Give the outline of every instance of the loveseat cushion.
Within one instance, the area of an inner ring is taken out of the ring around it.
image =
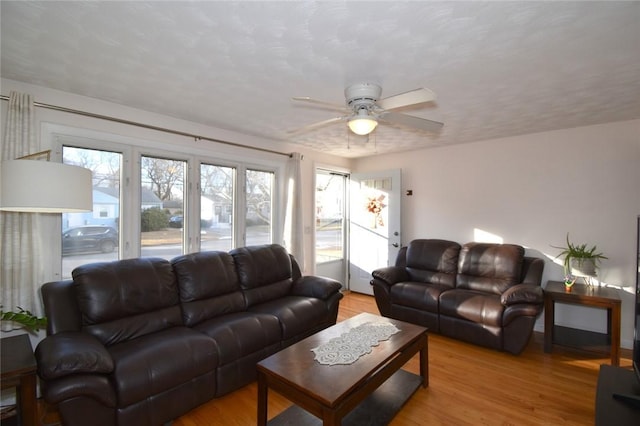
[[[234,259],[239,280],[248,307],[282,297],[290,293],[292,282],[292,263],[289,255],[284,247],[276,244],[251,246],[234,249],[230,253]]]
[[[174,327],[155,333],[149,334],[111,346],[109,350],[114,361],[113,383],[116,388],[119,407],[125,407],[152,395],[156,395],[216,369],[218,365],[218,353],[214,341],[206,335],[185,327]]]
[[[410,281],[397,283],[390,288],[390,300],[392,305],[399,305],[434,313],[439,313],[439,299],[441,292],[451,288],[447,285],[429,284],[422,282],[415,282]]]
[[[520,282],[521,273],[524,255],[524,248],[518,245],[508,244],[497,244],[472,242],[464,245],[461,250],[458,265],[456,288],[481,291],[500,295],[510,287]]]
[[[421,281],[453,287],[455,283],[455,275],[457,271],[460,248],[459,244],[451,241],[435,239],[417,239],[410,242],[407,248],[406,255],[406,269],[410,277],[410,281]]]
[[[226,252],[216,251],[209,251],[190,254],[177,257],[171,261],[177,277],[180,297],[182,304],[182,313],[184,321],[187,326],[193,326],[209,319],[222,315],[245,310],[245,300],[241,290],[235,268],[233,257]]]
[[[96,337],[107,346],[184,324],[182,323],[177,284],[170,261],[158,258],[138,258],[107,262],[89,264],[77,267],[72,271],[78,306],[82,316],[82,329]]]
[[[479,291],[456,289],[443,292],[440,297],[440,315],[464,320],[488,326],[501,326],[502,324],[504,307],[500,300],[500,296]]]

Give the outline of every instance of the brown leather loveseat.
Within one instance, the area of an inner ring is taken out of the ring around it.
[[[45,400],[59,407],[64,425],[113,425],[158,426],[170,421],[212,398],[223,395],[252,381],[256,376],[256,362],[299,340],[336,323],[341,283],[321,277],[302,276],[296,262],[280,245],[242,247],[228,252],[204,252],[181,256],[169,261],[157,258],[143,258],[85,265],[74,269],[72,280],[47,283],[41,288],[48,323],[47,336],[37,347],[35,352]]]
[[[409,245],[401,249],[395,266],[374,270],[372,282],[376,302],[381,315],[426,326],[431,331],[479,345],[516,354],[520,353],[529,341],[536,320],[543,308],[543,291],[540,285],[544,266],[543,259],[524,256],[524,247],[512,244],[468,243],[462,246],[456,242],[434,239],[412,240]]]

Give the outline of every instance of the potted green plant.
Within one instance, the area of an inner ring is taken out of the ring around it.
[[[595,277],[597,274],[598,263],[603,259],[608,259],[602,252],[598,252],[596,246],[588,247],[587,244],[574,244],[570,242],[568,232],[566,238],[566,247],[551,246],[562,250],[556,258],[564,256],[564,271],[566,276],[570,275],[582,277]]]
[[[47,319],[44,317],[38,317],[27,310],[18,307],[19,312],[9,311],[3,311],[0,305],[0,321],[10,321],[18,324],[29,332],[34,333],[38,332],[41,328],[45,328],[47,324]]]

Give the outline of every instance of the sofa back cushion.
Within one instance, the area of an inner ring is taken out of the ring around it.
[[[209,251],[190,254],[177,257],[172,260],[173,267],[178,281],[179,293],[183,311],[183,318],[186,325],[193,326],[205,320],[226,314],[245,310],[245,302],[236,272],[233,257],[226,252],[218,251]]]
[[[524,248],[518,245],[508,244],[477,243],[472,242],[464,245],[461,250],[458,265],[457,288],[481,291],[500,295],[510,287],[519,283],[524,255]]]
[[[418,239],[410,242],[406,251],[406,269],[412,281],[425,282],[444,285],[451,287],[455,286],[456,275],[458,264],[458,259],[461,246],[455,242],[445,240],[431,239]]]
[[[268,245],[250,246],[235,249],[230,252],[234,259],[239,280],[248,306],[262,303],[282,297],[290,293],[292,282],[292,264],[288,253],[282,246],[275,244]]]
[[[77,301],[81,315],[82,329],[96,337],[107,346],[179,325],[183,325],[181,315],[176,279],[170,262],[164,259],[154,258],[139,258],[111,262],[87,264],[76,268],[72,273]]]

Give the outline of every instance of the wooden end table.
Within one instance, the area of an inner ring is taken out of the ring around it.
[[[325,426],[341,425],[341,420],[395,373],[416,354],[420,353],[420,379],[423,387],[428,387],[428,337],[426,328],[416,325],[367,313],[363,313],[319,332],[257,363],[258,375],[258,426],[267,425],[267,396],[269,388],[276,391],[313,415],[322,419]],[[357,326],[369,322],[387,322],[395,325],[400,331],[373,348],[371,353],[364,355],[352,364],[346,365],[324,365],[315,361],[312,349]]]
[[[621,314],[621,301],[616,290],[611,288],[595,286],[589,286],[582,284],[574,284],[570,291],[566,291],[564,283],[556,281],[548,281],[544,291],[544,352],[551,353],[553,344],[578,348],[584,350],[602,353],[610,353],[612,365],[618,366],[620,362],[620,336]],[[563,303],[603,309],[607,309],[607,333],[605,334],[555,325],[555,303]]]
[[[25,426],[35,426],[37,414],[36,395],[36,362],[30,340],[27,334],[18,335],[0,339],[1,359],[1,389],[14,387],[17,388],[16,394],[18,409],[18,424]]]

